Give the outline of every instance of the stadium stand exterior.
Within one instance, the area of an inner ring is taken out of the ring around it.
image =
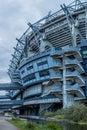
[[[28,23],[28,28],[19,39],[17,37],[17,44],[15,48],[14,46],[14,53],[12,56],[11,64],[9,66],[8,73],[10,77],[12,85],[14,83],[17,89],[17,85],[22,87],[20,89],[16,90],[9,90],[9,95],[13,101],[22,101],[22,104],[12,106],[12,108],[18,110],[23,116],[23,114],[32,115],[37,115],[44,110],[48,110],[53,111],[58,109],[62,107],[65,108],[70,106],[74,104],[79,101],[86,101],[87,93],[87,77],[86,72],[85,65],[81,51],[85,50],[81,48],[84,43],[87,44],[87,2],[81,2],[80,0],[76,0],[70,4],[66,6],[65,4],[61,5],[61,9],[58,11],[52,14],[49,11],[48,15],[35,23],[34,24]],[[86,49],[83,55],[87,56]]]

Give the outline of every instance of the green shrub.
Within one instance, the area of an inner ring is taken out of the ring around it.
[[[44,112],[41,112],[40,116],[45,118],[49,117],[53,117],[54,115],[54,113],[52,112],[46,111],[42,111]]]
[[[66,117],[63,115],[57,115],[53,117],[56,119],[64,119]]]
[[[76,122],[77,122],[81,120],[86,120],[87,118],[87,107],[83,104],[78,103],[74,105],[69,107],[70,108],[62,109],[61,109],[55,112],[57,113],[54,115],[57,115],[53,117],[56,119],[65,119],[63,118],[68,119],[75,121]]]
[[[70,119],[76,122],[80,121],[81,120],[86,118],[87,116],[87,107],[83,104],[77,104],[74,106],[72,106],[66,109],[65,112],[65,117],[68,119]]]
[[[56,111],[55,114],[56,115],[65,115],[66,109],[60,109]]]
[[[35,123],[31,122],[27,122],[27,127],[29,130],[33,130],[36,129],[34,130],[38,129],[38,125]]]

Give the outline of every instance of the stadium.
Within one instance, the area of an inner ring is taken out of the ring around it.
[[[87,55],[87,2],[81,2],[80,0],[76,0],[68,5],[62,4],[60,10],[52,14],[49,12],[47,16],[41,19],[33,24],[29,22],[28,24],[28,28],[21,37],[16,39],[17,41],[16,47],[14,47],[14,53],[12,56],[11,62],[9,66],[8,73],[11,80],[10,86],[13,85],[14,89],[9,91],[9,96],[11,97],[11,101],[16,102],[20,102],[19,105],[15,104],[12,107],[12,109],[18,110],[21,115],[38,115],[45,110],[54,111],[60,108],[65,108],[70,106],[74,104],[79,101],[86,103],[87,101],[87,78],[86,71],[87,65],[86,67],[87,59],[86,61]]]

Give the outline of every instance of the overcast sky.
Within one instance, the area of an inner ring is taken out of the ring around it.
[[[60,4],[66,3],[67,5],[68,1],[71,2],[73,1],[71,0],[0,0],[0,83],[3,82],[10,82],[10,80],[7,74],[8,66],[10,63],[11,58],[12,60],[11,54],[14,51],[13,48],[16,44],[16,38],[20,38],[23,33],[27,28],[28,27],[27,23],[29,22],[33,23],[46,15],[51,10],[53,12],[59,10],[60,6]]]

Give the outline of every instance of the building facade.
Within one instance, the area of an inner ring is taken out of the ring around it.
[[[74,104],[78,101],[81,101],[86,100],[87,92],[86,93],[87,87],[87,86],[86,82],[87,78],[84,67],[83,58],[81,54],[81,51],[80,44],[83,39],[87,40],[87,3],[85,2],[81,2],[80,0],[76,0],[67,6],[65,4],[61,5],[61,9],[53,14],[48,13],[48,15],[35,23],[34,24],[28,23],[29,28],[24,33],[18,40],[17,38],[17,44],[15,48],[14,46],[14,53],[12,56],[11,65],[10,63],[8,73],[11,79],[11,83],[15,83],[16,86],[19,85],[22,87],[18,90],[11,90],[10,89],[9,94],[12,100],[23,101],[22,103],[23,104],[18,106],[14,105],[13,108],[14,109],[20,110],[20,114],[37,115],[44,110],[56,110],[62,107],[65,108],[70,106]]]

